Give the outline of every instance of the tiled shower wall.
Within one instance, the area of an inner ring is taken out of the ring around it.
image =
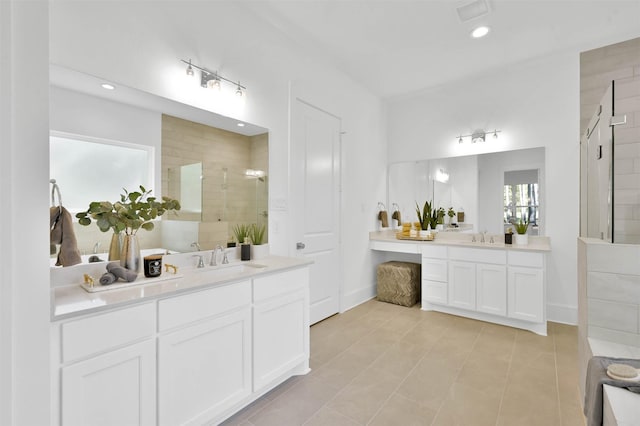
[[[257,222],[258,201],[257,188],[266,191],[266,177],[261,181],[245,176],[246,169],[256,169],[268,172],[268,134],[250,137],[170,116],[162,115],[162,188],[169,188],[169,169],[202,161],[203,168],[202,211],[201,219],[190,214],[183,218],[189,220],[200,221],[198,236],[198,241],[202,249],[212,249],[218,244],[225,245],[231,233],[231,226],[240,223],[248,224]],[[163,242],[172,236],[163,235]]]
[[[615,116],[626,115],[626,124],[614,127],[614,242],[623,243],[640,244],[640,38],[581,53],[581,66],[580,92],[581,106],[580,132],[583,133],[600,100],[611,81],[615,81],[614,112]]]

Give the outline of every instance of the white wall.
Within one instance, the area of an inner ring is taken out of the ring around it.
[[[540,58],[473,79],[441,87],[389,102],[388,136],[390,161],[449,157],[545,146],[546,194],[546,235],[551,237],[552,251],[547,261],[548,279],[548,316],[551,320],[576,324],[577,317],[576,239],[578,235],[579,159],[578,109],[579,89],[579,58],[577,52]],[[485,143],[457,143],[457,135],[470,133],[479,128],[488,131],[495,129],[502,130],[496,142],[490,136]]]
[[[343,259],[344,306],[348,307],[374,295],[374,263],[368,247],[368,231],[375,228],[376,202],[386,197],[386,146],[383,139],[385,122],[381,101],[294,40],[289,39],[277,31],[240,2],[53,2],[51,16],[51,62],[218,113],[251,122],[269,129],[270,169],[270,199],[283,199],[290,206],[289,192],[289,106],[292,93],[342,119],[343,139],[342,159]],[[179,58],[190,59],[199,65],[218,70],[226,77],[240,80],[249,89],[245,109],[213,100],[210,91],[202,89],[185,78],[185,68]],[[289,212],[271,209],[269,213],[270,245],[273,252],[279,254],[295,254],[295,236],[291,233]]]
[[[50,409],[49,362],[49,320],[50,316],[48,250],[48,84],[48,1],[1,1],[0,6],[0,133],[2,152],[0,156],[0,198],[4,202],[0,213],[0,320],[0,425],[45,425],[49,423]]]

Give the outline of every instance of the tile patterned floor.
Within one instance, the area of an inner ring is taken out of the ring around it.
[[[579,397],[577,359],[577,327],[550,323],[547,337],[516,329],[435,312],[422,312],[418,306],[408,308],[371,300],[351,310],[314,325],[311,329],[311,374],[290,379],[228,420],[224,425],[253,426],[286,425],[327,426],[387,425],[476,426],[584,426]]]

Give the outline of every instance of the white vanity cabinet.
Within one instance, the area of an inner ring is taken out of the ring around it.
[[[142,294],[146,291],[122,289],[108,295],[121,303],[108,310],[101,304],[102,312],[79,313],[51,322],[52,422],[54,426],[119,425],[159,426],[218,424],[289,378],[309,371],[309,286],[308,263],[276,256],[262,260],[265,268],[246,269],[237,278],[200,284],[196,271],[170,286],[165,293],[150,287],[159,293],[132,302],[130,295]],[[86,303],[88,297],[80,287],[76,303]],[[72,289],[64,288],[62,292],[67,295]],[[173,290],[183,284],[183,291]]]
[[[71,425],[156,425],[156,364],[154,335],[156,311],[153,302],[142,305],[56,324],[53,328],[53,346],[52,359],[60,368],[54,368],[53,382],[59,389],[59,404],[54,404],[53,410],[54,414],[53,424]]]
[[[186,424],[201,424],[217,416],[251,394],[251,281],[244,281],[176,297],[160,300],[158,304],[159,313],[158,362],[158,425],[163,426]]]
[[[253,392],[258,392],[270,385],[281,376],[302,363],[309,358],[309,307],[308,269],[300,269],[254,279],[254,292],[253,343],[254,347],[253,384]]]
[[[507,294],[506,275],[506,254],[504,250],[492,250],[458,247],[450,247],[449,252],[449,282],[450,292],[449,305],[455,307],[491,314],[506,315]]]
[[[422,296],[422,305],[424,306],[429,303],[440,304],[448,304],[448,289],[447,248],[442,246],[424,246],[422,249],[421,274],[422,282],[421,292]]]
[[[508,316],[515,319],[533,322],[542,322],[544,318],[544,303],[545,297],[544,270],[544,255],[541,253],[509,252],[508,267],[508,292],[509,296],[508,307]]]

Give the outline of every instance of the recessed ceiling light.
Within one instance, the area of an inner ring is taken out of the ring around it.
[[[238,122],[237,125],[239,127],[244,127],[245,125],[244,123],[240,122]]]
[[[114,90],[115,88],[115,86],[111,84],[107,83],[103,83],[102,85],[101,83],[101,87],[107,90]]]
[[[474,38],[480,38],[486,36],[489,32],[490,31],[489,27],[483,26],[482,26],[475,28],[471,33],[471,37]]]

